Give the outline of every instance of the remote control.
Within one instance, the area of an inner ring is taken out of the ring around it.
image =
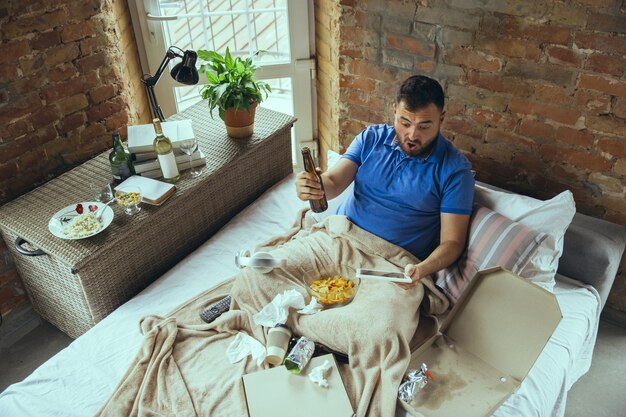
[[[213,321],[225,312],[230,309],[231,296],[229,295],[212,305],[207,309],[200,314],[201,319],[207,323],[211,323]]]

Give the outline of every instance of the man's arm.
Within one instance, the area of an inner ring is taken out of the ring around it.
[[[346,158],[341,158],[333,168],[325,173],[321,174],[326,194],[326,198],[329,200],[334,198],[341,194],[350,184],[354,180],[358,167],[356,163]],[[298,198],[304,201],[322,198],[323,193],[315,175],[302,170],[296,178],[296,190]]]
[[[447,267],[459,258],[465,247],[470,216],[466,215],[447,213],[441,213],[441,221],[440,244],[426,259],[417,264],[408,264],[405,268],[405,274],[411,277],[413,282],[410,284],[397,284],[407,288],[412,288],[422,278]]]

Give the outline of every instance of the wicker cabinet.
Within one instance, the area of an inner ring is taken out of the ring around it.
[[[292,172],[291,128],[295,118],[263,108],[258,108],[254,134],[251,138],[234,140],[228,137],[220,117],[211,118],[203,102],[169,119],[191,119],[200,148],[208,159],[203,175],[191,179],[184,171],[174,195],[161,206],[142,205],[142,212],[131,217],[125,215],[121,207],[113,204],[114,221],[106,230],[90,238],[79,240],[63,240],[51,235],[47,225],[50,217],[61,208],[77,202],[90,200],[89,184],[111,178],[106,152],[5,205],[0,208],[0,231],[15,260],[16,266],[35,309],[42,317],[73,338],[78,337],[165,272],[201,244],[236,214],[272,185]]]

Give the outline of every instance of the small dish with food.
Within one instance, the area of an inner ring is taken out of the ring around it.
[[[309,271],[304,274],[303,279],[305,285],[310,296],[316,299],[320,304],[326,308],[330,308],[344,306],[350,303],[354,298],[358,290],[360,283],[360,278],[357,278],[355,269],[344,265],[338,265],[331,268]]]

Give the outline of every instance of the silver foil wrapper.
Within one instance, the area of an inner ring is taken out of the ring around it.
[[[427,365],[423,363],[420,369],[413,370],[409,371],[400,386],[399,389],[398,397],[402,400],[406,402],[411,402],[414,397],[416,392],[424,388],[428,383],[428,378],[427,374],[426,374],[428,370]]]

